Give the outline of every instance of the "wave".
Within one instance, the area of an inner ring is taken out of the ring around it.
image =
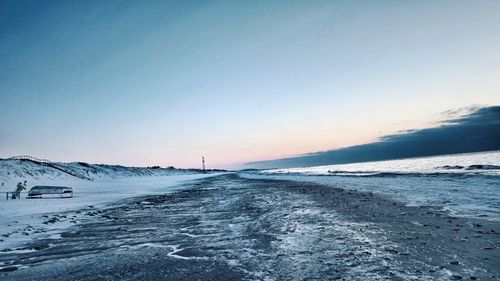
[[[498,178],[500,175],[491,174],[473,173],[450,173],[438,172],[432,173],[400,172],[333,172],[326,174],[305,173],[293,172],[267,172],[264,174],[271,175],[278,175],[301,176],[313,176],[336,177],[399,177],[403,176],[416,177],[444,177],[442,176],[451,177],[476,177],[478,176],[491,178],[490,177]]]
[[[366,172],[362,173],[330,173],[325,176],[334,176],[357,177],[397,177],[401,176],[422,177],[444,177],[442,176],[451,177],[475,177],[479,176],[486,177],[500,177],[500,175],[479,173],[456,173],[434,172],[377,172]]]
[[[454,170],[500,170],[500,166],[494,165],[474,164],[475,165],[470,165],[466,167],[465,166],[457,165],[448,165],[436,167],[437,169]]]

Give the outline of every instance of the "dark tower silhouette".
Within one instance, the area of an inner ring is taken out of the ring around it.
[[[205,159],[206,158],[202,157],[202,170],[205,171]]]

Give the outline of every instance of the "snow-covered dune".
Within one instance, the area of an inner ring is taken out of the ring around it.
[[[57,162],[43,163],[27,160],[14,160],[9,159],[5,160],[0,160],[0,181],[5,182],[30,180],[35,181],[41,179],[45,180],[49,179],[58,180],[79,179],[92,181],[105,178],[113,178],[147,176],[162,176],[194,174],[200,173],[200,170],[152,167],[148,168],[144,167],[128,167],[116,165],[90,164],[79,162],[65,163]]]

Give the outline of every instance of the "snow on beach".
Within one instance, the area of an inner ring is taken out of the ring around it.
[[[58,230],[79,222],[81,209],[91,210],[122,199],[138,196],[173,192],[181,188],[183,182],[221,174],[219,173],[201,173],[195,170],[187,170],[148,168],[134,168],[104,165],[91,165],[83,163],[56,163],[62,170],[29,161],[15,160],[0,160],[0,182],[5,183],[1,187],[0,212],[0,251],[31,239],[37,235],[52,232],[57,233]],[[74,189],[74,198],[25,199],[28,189],[37,185],[49,185],[68,186]],[[17,183],[26,180],[29,188],[21,194],[21,200],[5,200],[5,192],[14,191]],[[71,175],[62,171],[68,171]],[[70,218],[69,212],[73,212]]]
[[[490,220],[500,221],[500,151],[474,153],[382,161],[322,166],[266,170],[242,174],[246,177],[255,178],[267,178],[311,182],[347,189],[353,189],[378,193],[406,203],[410,206],[419,206],[426,205],[441,206],[457,215],[472,217],[479,217]]]

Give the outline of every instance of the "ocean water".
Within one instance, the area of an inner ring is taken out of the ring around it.
[[[380,193],[404,202],[411,206],[420,206],[424,205],[441,206],[455,214],[462,216],[479,217],[491,220],[500,221],[500,151],[488,152],[394,160],[347,164],[297,168],[264,170],[258,174],[276,178],[311,181],[338,187]]]

